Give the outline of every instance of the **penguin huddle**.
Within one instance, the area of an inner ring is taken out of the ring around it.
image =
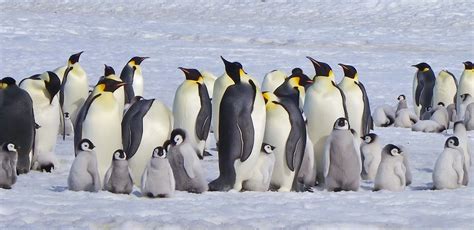
[[[424,132],[442,132],[454,124],[454,136],[448,139],[433,172],[434,187],[438,189],[459,187],[468,183],[467,169],[470,165],[470,147],[466,132],[474,128],[474,92],[472,62],[464,62],[465,69],[458,84],[454,75],[447,71],[441,71],[437,79],[427,63],[417,64],[413,90],[415,110],[409,110],[405,95],[400,95],[396,106],[382,106],[371,112],[369,98],[355,66],[339,64],[345,76],[337,84],[332,67],[325,63],[307,56],[316,73],[311,79],[299,68],[294,68],[289,76],[281,70],[273,70],[265,76],[261,89],[259,82],[245,71],[241,63],[222,59],[225,73],[216,79],[210,72],[180,67],[185,78],[176,91],[172,111],[158,99],[144,99],[144,79],[140,64],[149,57],[133,57],[128,61],[118,77],[112,67],[105,65],[103,75],[90,92],[88,76],[79,62],[82,52],[70,56],[66,66],[24,79],[18,86],[13,78],[5,78],[0,81],[0,125],[2,129],[15,123],[15,129],[6,128],[0,135],[1,152],[0,158],[6,165],[0,173],[0,187],[9,189],[15,183],[17,174],[26,173],[31,169],[50,172],[60,166],[54,152],[58,134],[64,139],[73,134],[75,158],[70,169],[68,184],[69,190],[96,192],[104,190],[114,193],[131,194],[135,185],[145,197],[172,197],[176,190],[197,193],[209,191],[254,191],[305,192],[317,185],[329,191],[358,191],[362,180],[374,181],[374,190],[402,191],[412,180],[407,150],[394,144],[381,145],[380,137],[370,131],[376,126],[389,126],[402,127]],[[218,152],[219,176],[208,183],[201,161],[208,155],[206,143],[212,130],[215,136]]]

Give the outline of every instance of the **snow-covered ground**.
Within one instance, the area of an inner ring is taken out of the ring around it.
[[[415,70],[411,65],[423,61],[430,63],[436,73],[445,68],[459,76],[463,68],[462,62],[474,58],[474,30],[472,2],[448,0],[398,1],[286,1],[282,0],[206,1],[152,1],[72,0],[10,1],[0,0],[0,77],[10,76],[19,79],[64,65],[71,54],[84,50],[80,61],[92,84],[103,74],[103,64],[113,65],[118,72],[133,55],[150,56],[142,64],[146,85],[145,96],[158,98],[171,107],[175,90],[185,76],[176,68],[180,66],[209,70],[219,76],[224,70],[219,56],[240,61],[248,73],[261,80],[266,72],[277,68],[288,72],[294,67],[301,67],[311,76],[314,72],[311,63],[306,59],[307,55],[328,63],[333,67],[338,79],[343,75],[337,63],[352,64],[359,70],[359,76],[366,86],[373,108],[384,103],[395,103],[398,94],[405,94],[411,99],[411,82]],[[414,133],[407,129],[395,128],[378,128],[374,131],[380,135],[384,143],[401,144],[408,148],[414,183],[403,192],[371,192],[372,183],[364,182],[359,192],[332,193],[321,191],[306,193],[209,192],[199,195],[179,192],[171,199],[148,199],[140,197],[138,190],[132,195],[117,195],[106,192],[92,193],[67,191],[67,176],[73,157],[72,139],[58,141],[57,154],[62,165],[51,174],[35,172],[20,176],[13,189],[0,191],[0,228],[105,228],[114,227],[128,229],[160,227],[178,228],[292,228],[345,227],[474,228],[474,184],[456,190],[430,191],[432,168],[448,134]],[[204,161],[208,181],[218,176],[216,152],[214,156]],[[469,132],[470,140],[474,140],[474,132]],[[216,145],[212,140],[208,147]],[[469,174],[474,175],[473,167]]]

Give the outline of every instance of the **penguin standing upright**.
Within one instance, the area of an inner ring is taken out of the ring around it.
[[[226,191],[232,189],[240,191],[242,187],[242,182],[251,178],[253,170],[257,162],[263,138],[265,127],[265,105],[263,97],[259,89],[249,77],[242,77],[246,75],[240,63],[236,62],[230,62],[221,57],[225,65],[226,73],[232,80],[234,84],[227,87],[225,91],[219,106],[219,121],[218,125],[219,135],[219,168],[220,176],[209,184],[210,191]]]
[[[68,178],[68,189],[74,191],[82,191],[97,192],[100,190],[101,186],[99,174],[97,167],[97,158],[95,150],[94,152],[95,145],[88,139],[83,139],[78,142],[76,146],[76,156],[71,166]]]
[[[361,175],[363,180],[374,180],[381,160],[381,153],[382,149],[378,135],[374,133],[368,133],[363,138],[363,142],[361,145],[361,150],[362,164],[363,166]]]
[[[465,126],[468,131],[474,130],[474,103],[470,103],[467,107],[465,112],[464,121]]]
[[[286,73],[280,70],[273,70],[266,74],[262,83],[262,89],[260,89],[264,92],[274,92],[274,90],[280,86],[284,82],[287,77]]]
[[[413,95],[415,111],[416,114],[419,118],[427,109],[427,107],[432,105],[433,90],[436,80],[434,73],[430,66],[426,63],[423,62],[412,66],[417,68],[417,71],[414,77],[413,84]]]
[[[34,142],[36,124],[35,123],[32,99],[26,91],[18,87],[15,80],[9,76],[0,80],[0,143],[5,143],[9,142],[14,143],[18,151],[17,174],[23,174],[29,172],[31,166],[32,150]]]
[[[54,152],[57,140],[58,128],[60,124],[61,117],[61,111],[58,99],[56,96],[60,89],[60,81],[56,74],[53,72],[48,71],[40,75],[35,75],[20,82],[20,87],[29,93],[33,102],[33,108],[35,115],[36,124],[38,124],[40,128],[36,130],[34,147],[33,152],[32,169],[49,172],[56,167],[58,163]]]
[[[125,89],[122,87],[113,92],[113,94],[115,98],[118,103],[119,107],[119,112],[121,116],[123,115],[125,108]],[[104,76],[100,78],[102,79],[109,79],[113,80],[117,82],[123,83],[123,82],[120,78],[115,75],[115,70],[110,66],[104,65]],[[124,86],[127,86],[128,84],[129,83],[125,83]]]
[[[131,169],[134,183],[138,186],[140,186],[142,174],[150,159],[150,154],[156,146],[156,143],[163,143],[168,139],[172,130],[172,115],[170,110],[161,102],[155,99],[145,100],[147,99],[142,99],[132,104],[132,105],[125,114],[122,121],[122,137],[124,150],[127,154],[127,158]]]
[[[114,151],[118,149],[123,149],[122,146],[121,125],[122,117],[119,104],[112,93],[125,84],[111,79],[105,78],[100,81],[95,87],[94,90],[81,109],[78,116],[75,127],[74,140],[75,146],[78,146],[81,139],[86,138],[93,142],[95,146],[95,151],[97,154],[98,169],[101,180],[104,178],[106,171],[110,165]],[[78,151],[76,148],[76,155]]]
[[[440,71],[437,78],[436,79],[433,94],[432,106],[438,105],[441,101],[446,106],[453,104],[455,101],[457,90],[457,80],[453,74],[446,70],[441,70],[443,71]]]
[[[459,80],[457,95],[457,98],[456,103],[457,101],[456,109],[459,114],[460,107],[461,102],[462,103],[461,95],[468,94],[472,96],[474,96],[474,65],[471,61],[467,61],[463,63],[464,65],[464,69]]]
[[[170,197],[174,194],[175,188],[175,181],[173,171],[167,158],[167,152],[166,148],[160,146],[153,149],[152,156],[143,173],[141,181],[141,191],[142,195],[147,196],[151,198],[158,197],[162,198],[166,197]]]
[[[464,158],[460,144],[458,138],[453,135],[446,140],[443,152],[439,156],[435,164],[432,176],[434,188],[437,189],[453,189],[461,187],[463,184],[463,178],[467,169],[464,163]]]
[[[305,93],[306,89],[312,82],[302,71],[299,67],[292,70],[292,74],[287,78],[285,80],[281,85],[274,90],[274,94],[279,97],[283,97],[288,98],[295,102],[298,107],[302,110],[304,106]]]
[[[347,113],[345,103],[345,95],[335,83],[333,71],[329,65],[325,63],[317,61],[312,58],[308,57],[313,63],[316,73],[313,84],[307,89],[305,99],[304,110],[307,120],[307,127],[309,136],[314,145],[315,157],[317,172],[317,177],[319,182],[323,182],[324,178],[322,161],[323,149],[327,139],[333,129],[334,122],[341,117],[347,117]]]
[[[75,124],[77,117],[78,112],[86,100],[88,96],[89,92],[89,87],[88,78],[84,70],[79,63],[79,58],[83,52],[79,52],[70,56],[69,61],[68,59],[67,67],[64,73],[64,76],[59,76],[62,78],[60,94],[60,103],[63,113],[68,113],[70,117],[73,125]]]
[[[11,189],[12,185],[16,183],[17,177],[17,173],[16,168],[18,156],[16,146],[12,143],[6,143],[0,146],[0,188],[7,189]]]
[[[198,151],[198,155],[201,159],[203,158],[206,141],[209,134],[210,126],[211,125],[212,107],[211,101],[206,86],[203,81],[203,77],[199,71],[195,69],[180,68],[186,76],[186,80],[180,85],[176,91],[173,106],[174,128],[180,128],[185,130],[189,134],[188,139]]]
[[[124,67],[120,75],[120,79],[125,83],[127,83],[124,88],[125,94],[125,104],[129,104],[135,96],[143,96],[144,82],[141,69],[141,62],[149,57],[139,57],[137,56],[130,59]]]
[[[128,194],[132,193],[133,187],[133,182],[130,169],[128,163],[126,154],[123,150],[119,149],[114,152],[111,166],[107,171],[104,180],[103,189],[113,193]]]
[[[259,191],[264,192],[269,189],[275,163],[275,156],[273,153],[275,147],[263,142],[261,152],[259,156],[258,162],[255,168],[251,179],[244,181],[243,186],[243,190],[254,191]]]
[[[464,160],[465,168],[469,170],[472,164],[471,154],[472,148],[469,137],[468,137],[466,128],[462,121],[458,121],[454,123],[453,132],[454,136],[458,138],[459,144],[460,147],[464,156]],[[470,171],[466,170],[465,169],[465,174],[463,178],[463,185],[467,185],[469,180],[468,172]]]
[[[306,144],[306,126],[302,115],[297,105],[289,99],[283,97],[279,98],[271,92],[264,92],[263,96],[266,103],[266,115],[264,143],[270,143],[275,147],[274,154],[276,159],[271,181],[272,189],[278,189],[278,191],[303,191],[303,185],[298,181],[298,177],[302,162]]]
[[[400,148],[392,144],[387,144],[382,150],[382,159],[377,171],[374,183],[374,190],[376,191],[380,190],[401,191],[405,190],[406,184],[406,168],[403,162],[404,161],[403,152]]]

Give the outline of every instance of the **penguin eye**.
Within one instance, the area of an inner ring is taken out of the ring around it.
[[[82,150],[86,150],[89,149],[89,144],[88,143],[84,143],[81,145],[82,149]]]
[[[399,154],[398,150],[394,148],[394,149],[391,150],[391,153],[393,156],[398,155],[399,155]]]
[[[160,156],[159,155],[159,149],[157,148],[155,148],[153,152],[153,156],[156,157]]]
[[[10,142],[7,146],[8,151],[12,152],[16,151],[15,145],[11,143]]]
[[[368,136],[365,137],[365,142],[368,143],[371,141],[371,138]]]
[[[163,150],[158,152],[158,157],[162,158],[166,158],[166,154],[167,155],[165,150],[163,148]]]
[[[119,152],[115,152],[115,159],[120,159],[120,153]]]
[[[177,146],[178,145],[181,143],[182,143],[183,140],[181,136],[180,135],[176,135],[178,136],[175,136],[174,140]]]
[[[265,152],[270,153],[272,152],[272,150],[270,146],[271,145],[266,145],[264,146]]]

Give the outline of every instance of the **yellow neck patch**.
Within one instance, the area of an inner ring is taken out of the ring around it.
[[[244,70],[242,69],[240,69],[239,72],[240,76],[244,76],[245,74]]]
[[[5,83],[1,83],[0,85],[0,89],[4,89],[8,87],[9,86]]]
[[[425,68],[421,71],[424,72],[430,71],[429,70],[429,68]]]
[[[97,85],[96,88],[98,92],[104,92],[105,88],[105,84],[102,83],[102,84]]]

